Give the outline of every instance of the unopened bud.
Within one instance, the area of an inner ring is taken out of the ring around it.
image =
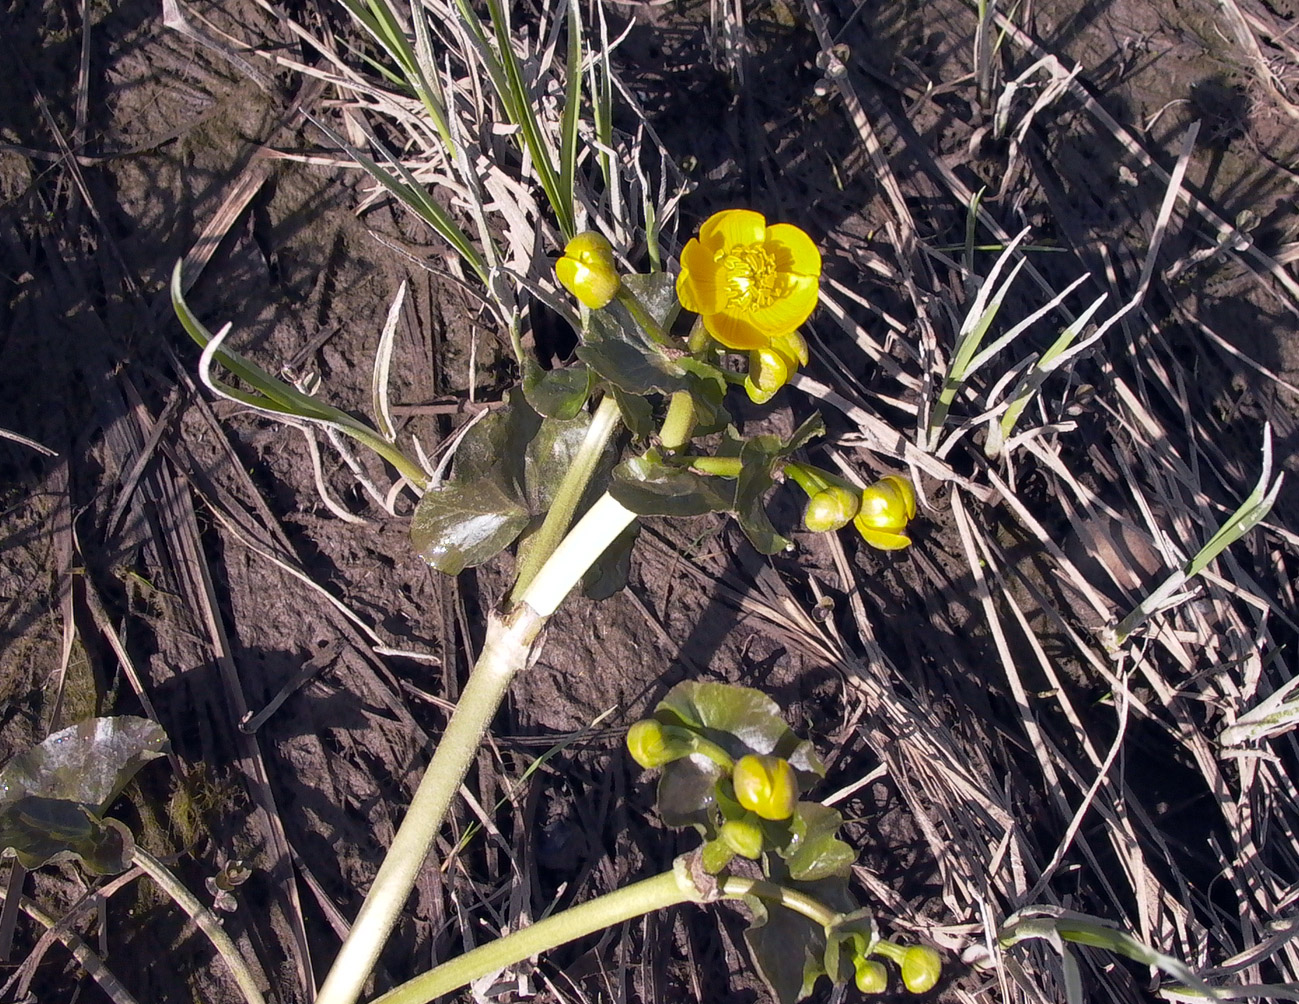
[[[678,727],[665,726],[652,718],[634,723],[628,731],[626,740],[629,752],[639,765],[646,769],[654,769],[689,755],[695,751],[695,738],[692,732]]]
[[[798,800],[798,785],[796,775],[788,762],[780,757],[750,754],[743,757],[736,763],[732,778],[737,800],[741,805],[765,819],[776,821],[787,819],[793,814]]]
[[[818,492],[810,497],[804,514],[804,525],[811,532],[828,532],[840,529],[855,517],[860,507],[860,495],[847,488],[835,484]]]
[[[598,309],[608,305],[620,290],[621,283],[611,245],[601,234],[588,231],[577,235],[566,245],[565,254],[555,264],[556,275],[563,286],[589,308]]]

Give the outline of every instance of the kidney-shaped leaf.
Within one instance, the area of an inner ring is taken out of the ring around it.
[[[526,507],[494,478],[484,478],[465,483],[451,482],[426,492],[416,509],[411,526],[411,540],[418,554],[428,563],[445,574],[456,575],[465,568],[478,565],[494,556],[514,541],[531,520]]]
[[[30,795],[50,799],[60,799],[85,805],[96,815],[101,815],[143,765],[166,752],[167,738],[160,725],[148,719],[131,716],[119,716],[85,720],[51,735],[35,747],[12,758],[0,771],[0,805]]]
[[[792,878],[799,881],[816,881],[836,876],[847,878],[857,855],[851,846],[836,837],[843,820],[841,814],[833,808],[814,802],[799,802],[791,824],[791,840],[781,851]]]
[[[656,708],[654,717],[665,724],[679,725],[694,729],[722,747],[736,760],[749,753],[779,755],[789,760],[799,775],[800,788],[808,787],[818,777],[824,777],[824,766],[809,745],[792,732],[781,716],[779,706],[765,694],[755,689],[711,682],[685,681],[672,688]]]
[[[36,869],[49,862],[79,858],[90,872],[101,875],[120,873],[129,866],[135,844],[128,829],[116,819],[99,819],[81,802],[28,795],[0,804],[0,849],[14,856],[28,869]]]

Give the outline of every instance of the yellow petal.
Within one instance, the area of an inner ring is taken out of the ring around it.
[[[904,534],[891,532],[862,525],[860,516],[854,520],[854,524],[866,542],[871,546],[881,550],[900,550],[909,546],[912,540]]]
[[[765,218],[760,214],[750,210],[730,209],[718,212],[709,218],[700,229],[699,240],[713,252],[738,246],[762,242],[766,231]]]
[[[721,312],[714,314],[702,314],[705,328],[718,342],[729,348],[746,351],[756,350],[766,347],[770,340],[768,333],[751,322],[748,315]]]
[[[745,388],[751,400],[757,404],[766,404],[787,381],[789,376],[789,368],[785,360],[780,354],[769,349],[762,349],[750,353],[750,364],[745,383]]]
[[[683,309],[700,314],[716,313],[725,306],[727,295],[723,287],[718,285],[719,267],[706,248],[696,239],[692,238],[683,250],[681,257],[681,270],[677,280],[677,294]]]
[[[815,279],[798,276],[781,275],[785,289],[784,294],[767,306],[751,312],[750,318],[753,325],[767,333],[768,339],[778,339],[796,330],[811,314],[818,302],[818,285]]]
[[[861,527],[869,527],[881,530],[899,531],[905,528],[907,524],[905,508],[891,492],[881,491],[878,484],[863,492],[861,508],[857,517]]]
[[[766,229],[766,243],[768,250],[773,253],[778,271],[792,273],[815,278],[820,276],[822,268],[822,259],[818,248],[808,235],[799,228],[790,224],[776,224]]]
[[[908,520],[915,517],[917,510],[917,502],[914,487],[910,479],[899,475],[888,475],[881,479],[881,484],[886,483],[892,488],[902,505]]]

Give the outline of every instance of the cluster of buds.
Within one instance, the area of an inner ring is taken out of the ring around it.
[[[829,532],[837,530],[852,522],[867,544],[882,550],[901,550],[912,542],[906,531],[917,510],[916,494],[911,481],[900,475],[888,475],[860,491],[829,473],[810,466],[791,462],[785,465],[784,471],[807,492],[809,498],[804,514],[804,525],[811,532]]]
[[[684,757],[699,754],[714,762],[721,771],[715,785],[714,798],[717,811],[716,836],[704,849],[704,866],[713,873],[721,870],[735,855],[756,861],[771,844],[763,823],[788,824],[795,812],[799,799],[799,782],[795,770],[785,758],[764,754],[747,754],[736,760],[722,748],[691,729],[663,724],[653,718],[635,722],[627,733],[627,744],[630,754],[645,769],[659,768]]]

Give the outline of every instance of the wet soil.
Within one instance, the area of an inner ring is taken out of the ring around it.
[[[165,25],[156,3],[8,3],[2,7],[0,115],[0,426],[48,449],[0,438],[0,761],[88,714],[149,714],[166,727],[176,758],[146,771],[115,812],[196,891],[235,859],[253,869],[224,924],[259,967],[275,1002],[305,1002],[338,947],[481,643],[485,614],[508,589],[512,558],[443,579],[411,553],[405,519],[384,514],[341,463],[327,458],[323,477],[335,499],[364,523],[342,522],[320,502],[305,437],[212,397],[196,385],[197,352],[172,316],[166,280],[241,184],[256,191],[190,279],[197,314],[235,327],[242,352],[320,383],[332,404],[367,414],[372,354],[398,285],[410,284],[397,335],[392,396],[409,434],[431,449],[512,382],[508,345],[469,292],[439,267],[436,239],[383,203],[365,208],[355,171],[256,154],[318,147],[299,111],[327,109],[330,95],[296,75],[247,69]],[[516,685],[448,829],[375,978],[381,990],[505,923],[595,895],[663,866],[693,842],[652,822],[653,784],[621,753],[621,731],[684,677],[762,687],[832,759],[827,791],[854,782],[876,766],[881,725],[822,655],[734,598],[825,608],[858,657],[875,651],[855,636],[849,597],[858,591],[906,687],[1007,784],[1028,762],[1014,693],[988,669],[997,660],[954,527],[938,518],[919,531],[913,561],[848,547],[857,584],[844,584],[824,543],[798,534],[798,554],[763,560],[719,516],[647,526],[625,591],[601,603],[575,597],[556,615],[537,663]],[[745,9],[743,44],[718,35],[705,3],[617,7],[620,71],[691,183],[681,235],[717,208],[743,204],[807,228],[826,249],[826,274],[889,314],[914,309],[877,262],[913,264],[889,247],[887,195],[824,68],[810,15],[779,1]],[[934,181],[937,166],[951,170],[1013,231],[1031,224],[1047,278],[1138,272],[1166,185],[1069,93],[1042,109],[1014,149],[972,97],[973,13],[955,3],[821,7],[927,246],[960,248],[967,212]],[[1200,123],[1187,183],[1221,217],[1278,257],[1295,241],[1296,122],[1248,68],[1212,2],[1036,4],[1015,22],[1168,170],[1190,123]],[[1215,255],[1188,267],[1150,307],[1181,373],[1188,409],[1217,417],[1221,452],[1250,484],[1262,420],[1271,422],[1279,464],[1294,466],[1295,396],[1230,353],[1235,348],[1291,383],[1299,376],[1296,316],[1237,260]],[[550,999],[759,1001],[766,995],[744,960],[738,914],[679,911],[557,952],[511,986]],[[202,938],[141,880],[113,893],[101,918],[77,926],[138,1001],[233,1000],[235,991]],[[921,831],[906,790],[884,777],[857,790],[840,806],[886,916],[951,922],[950,869]],[[18,969],[40,936],[24,919],[0,979],[29,979],[33,1001],[110,999],[57,945],[26,973]],[[186,5],[236,37],[296,52],[294,40],[255,4]],[[881,386],[878,370],[833,324],[818,324],[813,339],[849,368],[812,363],[816,379]],[[16,880],[56,915],[94,884],[75,868],[61,865]],[[1177,262],[1218,236],[1193,213],[1172,230],[1161,264]],[[1136,771],[1151,803],[1180,813],[1206,793]],[[985,977],[954,963],[942,994],[986,996]],[[1207,826],[1177,865],[1212,884]],[[1026,73],[1036,57],[1003,40],[1002,81]],[[1109,688],[1068,659],[1063,672],[1099,705]],[[1165,734],[1134,729],[1133,758],[1167,754]],[[1006,521],[1001,541],[1025,569],[1040,556]],[[1006,108],[1018,123],[1041,91],[1039,75]],[[1124,477],[1097,464],[1082,476],[1099,495]],[[1293,540],[1278,545],[1271,588],[1295,567]],[[809,406],[789,394],[773,422],[789,430]],[[1050,795],[1014,792],[1030,829]],[[288,688],[288,697],[251,735],[238,726]],[[1071,455],[1087,464],[1089,427],[1109,420],[1089,412]],[[1073,871],[1079,909],[1099,900],[1091,878]],[[1295,530],[1295,493],[1285,492],[1274,520]],[[772,503],[784,530],[798,522],[792,502]],[[1299,14],[1278,1],[1266,11],[1286,24]],[[1213,329],[1230,348],[1197,334],[1190,317]],[[900,424],[916,420],[883,401],[880,412]],[[1178,415],[1154,403],[1177,437]],[[1115,975],[1118,996],[1141,993]]]

